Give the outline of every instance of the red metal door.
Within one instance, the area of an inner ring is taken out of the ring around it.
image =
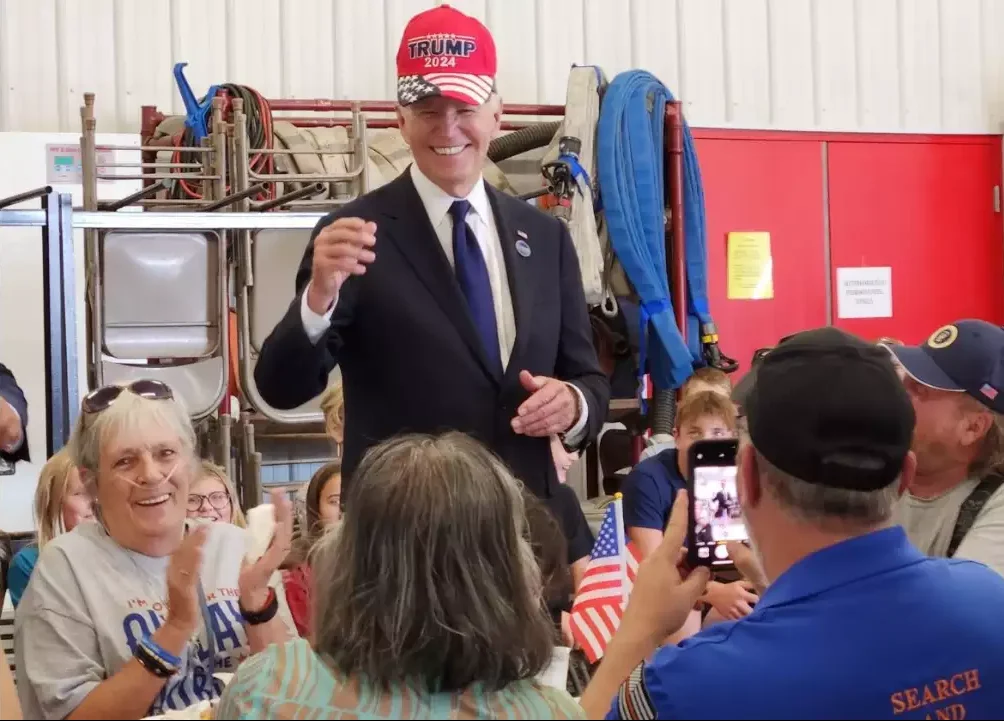
[[[828,142],[829,207],[831,262],[834,283],[833,324],[869,339],[890,335],[911,343],[920,342],[941,325],[959,318],[978,318],[1004,324],[1004,250],[1000,212],[994,210],[994,187],[1001,185],[1001,138],[993,137],[906,138],[878,142]],[[838,319],[836,275],[838,267],[892,267],[892,318]]]
[[[705,190],[708,233],[708,278],[710,307],[719,328],[722,351],[740,361],[742,373],[747,369],[754,349],[775,344],[784,335],[826,324],[825,269],[822,144],[818,139],[799,139],[798,135],[740,138],[733,132],[716,136],[715,131],[700,130],[696,142]],[[736,231],[768,231],[772,245],[774,298],[770,300],[728,300],[726,254],[728,233]]]

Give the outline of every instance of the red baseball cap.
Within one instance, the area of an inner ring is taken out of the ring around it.
[[[447,5],[440,5],[416,15],[409,21],[404,31],[397,56],[398,102],[402,105],[408,105],[430,96],[442,95],[472,105],[482,105],[494,90],[497,67],[496,49],[491,33],[481,22]]]

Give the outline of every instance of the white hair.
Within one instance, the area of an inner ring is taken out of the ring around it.
[[[198,466],[197,445],[195,432],[187,412],[176,400],[149,400],[125,389],[105,410],[95,413],[80,413],[69,443],[76,465],[84,471],[83,475],[89,491],[94,495],[102,451],[111,439],[128,435],[142,439],[151,428],[166,429],[178,438],[182,448],[182,462],[190,462],[192,473]]]
[[[758,452],[757,461],[768,491],[779,503],[805,521],[810,522],[842,521],[865,525],[883,523],[891,518],[894,505],[899,496],[899,475],[888,486],[872,491],[860,491],[810,483],[777,469]]]
[[[861,525],[873,525],[887,521],[892,517],[893,507],[899,496],[899,475],[888,485],[877,490],[863,491],[840,488],[809,482],[779,469],[767,459],[753,446],[760,475],[766,490],[779,504],[803,521],[819,525],[826,525],[834,522]],[[752,444],[748,436],[744,434],[743,442]]]

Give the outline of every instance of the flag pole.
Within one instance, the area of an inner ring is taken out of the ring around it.
[[[615,531],[617,535],[619,564],[620,568],[622,599],[624,604],[627,604],[629,595],[628,590],[627,551],[627,542],[624,525],[622,502],[622,493],[618,492],[614,496],[615,526]]]

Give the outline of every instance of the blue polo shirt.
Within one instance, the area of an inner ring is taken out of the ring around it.
[[[969,561],[927,558],[912,546],[899,526],[836,544],[801,560],[768,588],[751,615],[740,621],[715,625],[675,647],[663,647],[624,684],[607,718],[707,718],[976,719],[999,718],[1004,709],[1004,579],[983,565]]]
[[[625,528],[640,527],[664,531],[668,521],[676,494],[681,490],[686,490],[687,486],[686,480],[680,474],[677,463],[677,449],[670,448],[637,464],[622,483],[621,491],[623,495],[622,504]]]

